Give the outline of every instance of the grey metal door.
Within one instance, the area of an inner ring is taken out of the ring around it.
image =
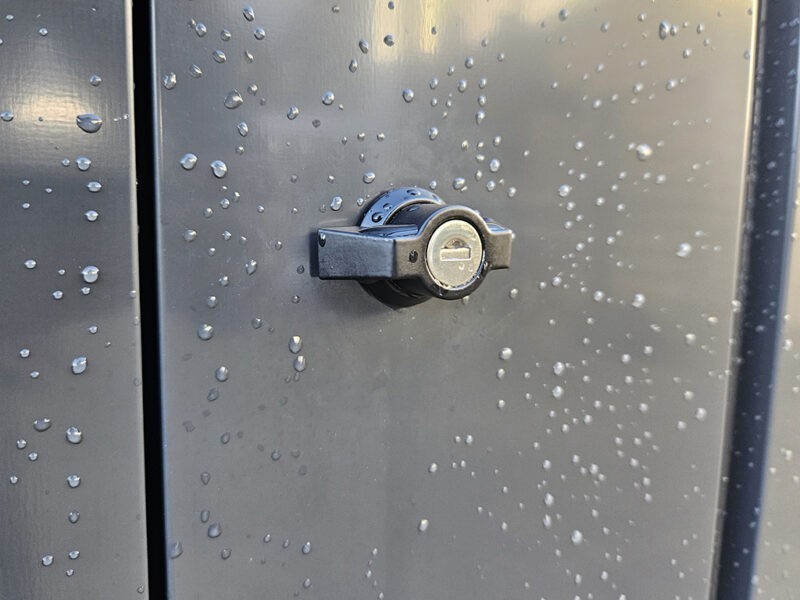
[[[163,427],[169,591],[173,598],[557,598],[707,598],[711,589],[727,414],[753,66],[755,23],[749,1],[667,5],[621,0],[601,3],[463,2],[254,2],[251,7],[197,0],[190,3],[155,3],[156,138]],[[312,243],[319,227],[354,225],[368,202],[384,190],[401,186],[429,187],[446,201],[476,208],[516,231],[512,269],[491,273],[483,287],[462,302],[433,301],[392,311],[355,284],[312,278]]]
[[[0,422],[0,599],[38,600],[49,598],[146,598],[147,570],[137,256],[135,234],[130,7],[129,2],[97,3],[82,1],[44,3],[10,0],[0,6],[0,201],[2,205],[0,256],[0,401],[3,407]]]

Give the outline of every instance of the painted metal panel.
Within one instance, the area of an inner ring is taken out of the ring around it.
[[[168,574],[171,597],[486,598],[702,598],[710,595],[727,407],[751,89],[754,19],[749,1],[660,4],[626,1],[584,2],[253,2],[252,6],[198,0],[180,4],[154,2],[157,176]],[[432,301],[400,311],[386,308],[355,283],[311,278],[309,247],[317,228],[357,224],[362,204],[387,188],[409,185],[433,188],[446,202],[468,204],[516,231],[512,269],[495,273],[465,302]]]
[[[84,1],[44,3],[12,0],[4,2],[0,11],[0,158],[0,197],[3,207],[0,282],[0,357],[0,392],[2,399],[0,470],[3,476],[0,499],[0,598],[39,600],[45,598],[146,598],[147,594],[143,451],[136,260],[130,26],[130,7],[128,2],[99,3]]]
[[[774,402],[769,424],[770,432],[763,500],[759,510],[749,518],[760,523],[757,551],[756,576],[753,580],[753,597],[772,600],[794,600],[800,597],[800,549],[797,544],[800,534],[800,525],[797,508],[800,504],[800,470],[797,465],[800,448],[800,405],[797,398],[800,393],[800,354],[797,346],[800,339],[800,280],[800,248],[794,243],[791,249],[789,276],[787,280],[785,310],[783,321],[782,351],[779,356]],[[797,238],[798,215],[795,211],[793,241]]]

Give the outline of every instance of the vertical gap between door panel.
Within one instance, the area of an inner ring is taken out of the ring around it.
[[[153,98],[154,94],[152,4],[146,0],[134,0],[132,8],[132,28],[136,165],[139,268],[141,320],[141,343],[143,382],[144,441],[147,519],[149,597],[154,600],[167,598],[165,535],[161,402],[161,392],[159,333],[157,242],[157,225],[154,133],[155,117]]]

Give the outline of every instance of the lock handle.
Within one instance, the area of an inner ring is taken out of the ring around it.
[[[472,293],[483,281],[489,270],[510,267],[513,232],[499,224],[484,218],[476,211],[467,207],[446,205],[438,196],[420,188],[402,188],[383,193],[372,202],[365,212],[358,226],[319,229],[317,233],[317,276],[321,279],[351,279],[359,281],[372,293],[388,304],[395,306],[405,306],[421,302],[431,297],[454,300]]]

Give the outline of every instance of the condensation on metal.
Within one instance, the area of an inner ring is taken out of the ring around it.
[[[472,598],[579,598],[709,597],[731,360],[752,68],[754,20],[749,2],[672,4],[618,0],[598,6],[528,2],[254,2],[243,5],[196,0],[190,3],[155,3],[157,128],[167,530],[170,586],[174,597],[273,597]],[[351,225],[377,193],[394,186],[422,186],[493,217],[516,232],[513,269],[492,273],[492,281],[458,303],[432,302],[392,311],[349,281],[320,281],[310,276],[309,252],[319,228]],[[196,167],[186,170],[185,156],[196,155]]]
[[[43,3],[9,0],[0,8],[0,58],[3,75],[0,90],[0,187],[2,200],[0,282],[0,391],[2,406],[0,425],[0,596],[6,598],[148,598],[147,581],[136,257],[133,156],[132,89],[128,2],[102,3],[86,1]]]

